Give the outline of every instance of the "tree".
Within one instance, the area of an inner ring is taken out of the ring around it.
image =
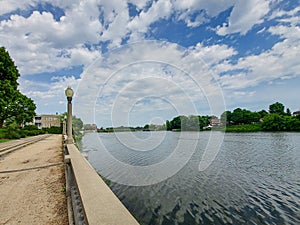
[[[23,124],[23,123],[32,121],[34,114],[35,116],[35,111],[36,107],[33,100],[20,93],[21,92],[17,89],[18,85],[17,79],[18,79],[20,75],[18,71],[16,66],[14,65],[14,61],[10,58],[9,54],[4,47],[0,47],[0,127],[3,127],[4,122],[6,121],[9,123],[16,123],[19,125]]]
[[[19,92],[16,92],[16,96],[13,97],[14,101],[9,105],[8,110],[10,112],[10,116],[6,120],[6,124],[9,125],[9,124],[14,122],[19,125],[23,125],[24,126],[27,122],[31,122],[36,114],[35,113],[36,106],[33,101],[33,100],[27,97]]]
[[[262,110],[258,112],[260,115],[260,119],[265,117],[267,114],[268,116],[268,112],[266,110]]]
[[[226,125],[224,124],[230,124],[231,119],[231,115],[232,115],[231,111],[226,111],[224,112],[223,112],[221,116],[221,120],[222,124]]]
[[[170,123],[171,123],[171,128],[174,129],[181,129],[181,116],[178,116],[174,118],[173,119]]]
[[[283,104],[278,102],[275,103],[269,106],[269,113],[272,114],[274,113],[280,115],[280,116],[284,116],[285,115],[284,108],[285,108]]]
[[[77,118],[74,114],[72,117],[72,126],[73,134],[74,136],[79,135],[80,131],[82,131],[83,127],[83,121],[79,118]],[[60,117],[61,121],[62,119],[63,118],[67,118],[67,112],[63,113]],[[66,122],[66,127],[67,125],[67,120]]]
[[[171,124],[169,120],[167,120],[166,123],[166,129],[168,130],[172,130],[172,128]]]
[[[243,110],[241,108],[237,108],[232,112],[231,116],[231,120],[233,123],[234,124],[240,124],[244,123],[243,116]]]
[[[284,125],[283,116],[282,118],[279,114],[273,113],[274,114],[269,114],[265,116],[263,121],[262,126],[263,130],[270,131],[280,131],[284,129]]]
[[[291,116],[291,112],[289,108],[287,108],[286,113],[287,116]]]

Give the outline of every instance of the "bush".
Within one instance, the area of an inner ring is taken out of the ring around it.
[[[4,139],[6,135],[6,129],[0,129],[0,139]]]
[[[260,131],[262,130],[261,126],[262,125],[258,123],[256,124],[252,124],[238,125],[234,125],[226,126],[226,132],[255,132]]]
[[[52,134],[62,134],[62,128],[60,127],[51,126],[50,128],[43,128],[42,130],[45,132]]]
[[[8,129],[6,134],[5,137],[5,138],[10,139],[20,139],[21,137],[21,136],[18,131],[19,130],[14,130]]]
[[[19,133],[20,137],[21,138],[25,138],[26,136],[25,131],[21,129],[17,131]]]
[[[37,126],[35,125],[26,125],[26,127],[25,125],[23,129],[25,130],[29,130],[27,131],[32,130],[39,130]]]
[[[45,131],[39,129],[35,126],[25,126],[25,127],[20,129],[13,125],[10,125],[8,128],[0,129],[0,139],[17,139],[24,138],[30,136],[34,136],[45,133]]]

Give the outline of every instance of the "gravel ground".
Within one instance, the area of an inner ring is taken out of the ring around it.
[[[32,225],[36,224],[41,225],[64,224],[68,224],[68,220],[66,203],[64,170],[62,148],[62,135],[53,135],[43,140],[11,153],[0,159],[0,225],[17,224]],[[41,167],[38,169],[32,169],[36,167]]]

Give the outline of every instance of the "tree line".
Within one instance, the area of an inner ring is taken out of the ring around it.
[[[212,119],[216,119],[218,117],[214,116],[207,116],[209,115],[203,116],[197,115],[193,115],[187,116],[181,115],[172,119],[171,121],[167,120],[166,123],[166,129],[168,130],[172,130],[191,131],[199,131],[203,130],[203,128],[208,126],[210,124],[210,120]]]
[[[276,103],[269,105],[269,111],[263,110],[256,112],[252,112],[249,110],[237,108],[233,112],[229,111],[224,112],[221,116],[221,121],[227,125],[238,125],[257,124],[259,129],[263,131],[300,131],[300,115],[292,116],[289,108],[287,108],[285,112],[285,107],[281,102],[276,102]]]
[[[232,111],[226,111],[221,114],[220,120],[220,124],[216,129],[224,129],[227,131],[300,131],[300,115],[292,116],[289,108],[287,108],[285,112],[285,106],[281,103],[277,102],[270,105],[268,111],[264,110],[259,111],[255,112],[245,109],[237,108]],[[217,119],[217,116],[203,116],[197,115],[186,116],[182,115],[174,118],[171,121],[167,120],[166,123],[166,129],[169,130],[192,131],[200,131],[207,127],[212,119]]]

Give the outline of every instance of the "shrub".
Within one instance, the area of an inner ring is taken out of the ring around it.
[[[21,136],[18,131],[19,130],[14,130],[8,129],[6,134],[5,137],[5,138],[10,139],[20,139],[21,137]]]
[[[0,129],[0,139],[1,139],[5,138],[6,134],[6,129]]]
[[[26,125],[26,127],[25,125],[23,129],[26,130],[39,130],[37,126],[35,125]]]
[[[52,134],[62,134],[62,128],[60,127],[51,126],[50,128],[43,128],[42,130],[45,132]]]

